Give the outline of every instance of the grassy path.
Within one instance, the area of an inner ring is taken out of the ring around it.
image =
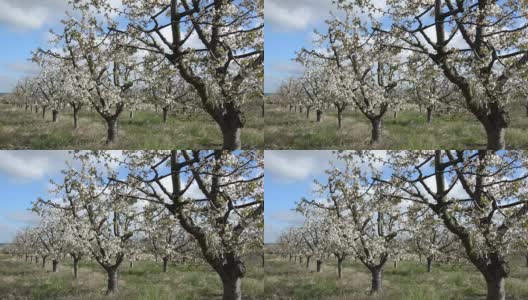
[[[51,272],[51,262],[43,269],[35,263],[27,263],[9,256],[0,254],[0,300],[33,300],[42,299],[95,300],[112,299],[127,300],[131,299],[156,300],[180,299],[185,300],[204,299],[221,299],[221,284],[217,275],[204,265],[170,265],[167,273],[162,273],[160,264],[145,262],[140,262],[130,269],[127,263],[123,263],[119,277],[119,293],[113,297],[105,296],[106,284],[106,278],[100,267],[94,263],[87,261],[81,262],[78,280],[73,279],[72,268],[70,262],[62,262],[57,273]],[[256,261],[249,266],[249,273],[242,283],[245,300],[254,300],[263,298],[264,287],[262,278],[263,272]]]
[[[341,280],[337,279],[336,265],[333,259],[325,263],[321,273],[315,272],[315,261],[307,271],[304,264],[297,263],[291,264],[286,259],[267,255],[265,287],[266,291],[266,299],[284,299],[295,300],[314,299],[337,300],[371,300],[375,299],[394,300],[484,300],[486,296],[486,289],[484,279],[471,265],[467,264],[434,265],[431,273],[427,273],[425,263],[401,262],[395,269],[391,261],[387,263],[384,270],[384,294],[378,297],[372,297],[368,295],[370,288],[370,272],[358,262],[345,261],[345,266]],[[528,299],[528,269],[520,258],[511,264],[512,272],[506,282],[507,300],[523,300]]]

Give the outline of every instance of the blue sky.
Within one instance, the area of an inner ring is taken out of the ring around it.
[[[274,93],[282,81],[286,78],[293,76],[298,76],[302,71],[302,67],[291,60],[295,58],[295,53],[303,47],[309,48],[311,43],[314,29],[324,29],[324,21],[329,15],[330,11],[335,11],[334,6],[331,0],[265,0],[265,51],[266,55],[265,64],[265,93]]]
[[[17,230],[30,226],[37,225],[39,220],[38,217],[27,210],[31,206],[31,202],[40,196],[45,198],[49,196],[48,191],[50,186],[49,179],[60,179],[60,170],[66,166],[65,162],[71,160],[71,155],[66,151],[27,151],[20,150],[16,151],[0,151],[0,243],[10,242]]]
[[[303,221],[303,216],[293,211],[295,203],[303,197],[310,198],[314,183],[314,179],[321,181],[325,180],[324,170],[329,167],[329,161],[336,161],[332,151],[286,150],[265,150],[265,243],[275,242],[280,232],[289,227],[302,225]]]
[[[38,68],[28,60],[31,56],[31,52],[37,48],[46,46],[49,35],[49,28],[60,28],[59,19],[63,17],[67,7],[67,0],[42,0],[38,1],[30,0],[0,0],[0,38],[2,42],[2,47],[0,47],[0,92],[9,92],[20,78],[33,75],[38,71]]]

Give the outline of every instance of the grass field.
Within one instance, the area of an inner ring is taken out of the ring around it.
[[[61,263],[58,273],[51,272],[51,261],[44,271],[38,264],[27,264],[20,260],[0,253],[0,300],[36,300],[41,299],[82,300],[114,299],[125,300],[143,299],[148,300],[189,299],[222,299],[222,286],[219,277],[205,265],[169,265],[167,273],[161,273],[161,264],[139,262],[130,269],[126,262],[122,264],[119,276],[119,293],[114,296],[105,296],[106,284],[106,276],[95,262],[81,261],[78,280],[74,280],[70,263]],[[263,270],[259,265],[259,259],[256,258],[247,263],[248,274],[242,281],[243,300],[263,299],[264,288],[263,281]]]
[[[31,149],[35,150],[48,149],[109,149],[105,144],[106,136],[106,123],[95,111],[91,112],[85,107],[80,113],[79,127],[77,131],[73,131],[73,118],[71,112],[62,112],[57,123],[51,122],[51,112],[48,112],[46,118],[42,120],[41,113],[26,112],[21,108],[3,104],[0,108],[0,149]],[[161,113],[145,111],[138,111],[131,120],[127,111],[120,116],[119,125],[118,140],[109,148],[130,150],[139,149],[214,149],[222,147],[222,137],[220,129],[208,115],[204,113],[181,115],[173,113],[169,114],[167,124],[163,124]],[[264,123],[258,106],[251,107],[246,114],[247,123],[242,132],[242,143],[244,149],[262,148],[264,142],[263,129]]]
[[[427,273],[425,263],[401,261],[395,269],[391,261],[385,265],[383,282],[383,294],[375,297],[367,295],[370,289],[370,273],[361,263],[345,260],[343,273],[341,281],[337,279],[336,265],[334,259],[324,263],[321,273],[315,272],[315,262],[308,271],[303,264],[290,264],[287,259],[272,255],[266,255],[265,299],[297,300],[310,299],[341,300],[370,300],[374,299],[395,300],[482,300],[486,298],[486,288],[484,278],[470,264],[433,265],[432,273]],[[511,264],[511,277],[506,279],[506,291],[508,300],[515,300],[528,299],[528,269],[520,258],[514,260]]]
[[[334,111],[325,112],[320,123],[315,122],[315,112],[311,112],[310,120],[306,120],[305,113],[288,112],[287,108],[269,104],[267,108],[265,123],[265,149],[406,149],[474,149],[486,147],[486,134],[479,122],[470,114],[435,115],[431,124],[426,123],[426,112],[399,112],[396,119],[391,111],[384,116],[383,137],[382,142],[376,145],[369,145],[371,130],[370,123],[360,112],[345,111],[342,128],[337,131],[337,115]],[[525,109],[521,108],[511,109],[511,127],[506,129],[506,144],[508,149],[528,149],[528,120]]]

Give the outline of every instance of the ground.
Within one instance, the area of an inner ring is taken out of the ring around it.
[[[467,263],[453,264],[434,264],[432,272],[427,274],[425,263],[402,261],[395,269],[392,261],[388,262],[385,267],[383,287],[384,291],[382,295],[374,297],[368,295],[370,287],[370,274],[366,268],[358,262],[354,262],[349,259],[345,261],[342,279],[338,280],[335,260],[331,258],[329,262],[325,262],[321,273],[315,272],[315,262],[312,262],[309,270],[305,269],[305,264],[289,263],[287,259],[269,253],[266,257],[265,278],[265,299],[274,300],[302,300],[307,299],[344,300],[477,300],[484,300],[486,296],[486,289],[484,279],[473,266]],[[528,269],[519,256],[511,264],[511,275],[506,282],[507,300],[515,300],[528,299]]]
[[[349,109],[345,110],[342,128],[337,130],[337,113],[333,110],[324,113],[321,123],[315,122],[315,112],[311,112],[310,118],[306,120],[306,113],[289,112],[287,107],[270,104],[267,107],[265,122],[265,149],[378,149],[405,150],[414,149],[418,150],[441,149],[478,149],[486,147],[486,135],[482,126],[470,113],[435,114],[432,123],[428,124],[426,120],[426,112],[412,111],[399,112],[395,119],[393,112],[388,112],[384,117],[383,139],[381,143],[374,145],[370,145],[371,123],[359,112],[353,112]],[[521,107],[511,107],[511,126],[506,131],[506,144],[508,149],[528,149],[528,120],[525,109]]]
[[[120,117],[119,126],[118,141],[109,147],[105,145],[106,135],[106,124],[100,116],[94,111],[90,112],[86,106],[80,113],[79,127],[77,131],[73,130],[73,118],[69,109],[61,114],[57,123],[51,122],[51,112],[47,112],[46,118],[42,120],[40,109],[38,114],[27,112],[22,108],[4,104],[0,104],[0,149],[30,149],[35,150],[56,149],[126,149],[130,150],[141,149],[214,149],[222,147],[222,137],[220,129],[206,113],[197,113],[184,115],[173,113],[169,114],[167,124],[163,124],[161,112],[157,113],[153,111],[140,111],[136,112],[133,119],[129,119],[129,112],[125,111]],[[262,148],[264,143],[263,128],[263,122],[259,106],[250,106],[246,115],[247,122],[242,131],[242,143],[244,149]]]
[[[101,300],[105,299],[128,300],[163,300],[167,299],[196,300],[208,300],[221,299],[222,293],[222,287],[220,279],[210,268],[203,264],[169,265],[167,273],[163,273],[161,263],[147,262],[137,262],[131,269],[126,262],[122,264],[119,276],[119,293],[114,297],[108,297],[104,295],[106,288],[106,277],[101,267],[94,262],[87,260],[81,261],[78,280],[73,279],[71,262],[62,262],[57,273],[51,272],[51,262],[48,262],[45,270],[35,263],[26,263],[19,259],[0,253],[0,300],[36,300],[40,299],[69,300]],[[259,265],[260,259],[256,257],[247,262],[248,274],[242,281],[243,300],[249,300],[263,299],[263,270]]]

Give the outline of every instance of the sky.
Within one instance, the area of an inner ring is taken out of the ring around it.
[[[330,161],[337,162],[331,151],[315,150],[265,150],[265,243],[271,243],[275,242],[280,233],[287,228],[299,226],[303,224],[304,220],[303,216],[295,212],[295,203],[303,197],[310,199],[311,193],[314,186],[314,179],[321,181],[326,178],[324,172],[329,166]]]
[[[60,27],[60,19],[64,14],[67,9],[67,0],[0,0],[0,39],[2,42],[2,47],[0,47],[0,93],[9,92],[20,78],[33,75],[38,71],[38,67],[28,60],[31,56],[31,52],[37,48],[45,46],[49,38],[49,29],[53,28],[56,29]]]
[[[31,207],[31,202],[41,196],[44,198],[49,195],[48,190],[50,186],[49,179],[59,180],[60,176],[60,170],[66,167],[66,161],[71,161],[71,155],[66,151],[30,151],[18,150],[16,151],[0,151],[0,243],[5,243],[10,242],[18,230],[30,226],[38,225],[40,218],[27,209]]]
[[[276,91],[282,81],[288,77],[297,76],[302,73],[302,66],[294,61],[295,53],[303,47],[310,48],[313,35],[314,29],[321,31],[325,28],[324,21],[330,14],[331,11],[335,13],[335,7],[330,0],[265,0],[265,51],[266,55],[265,64],[265,93],[272,93]]]

